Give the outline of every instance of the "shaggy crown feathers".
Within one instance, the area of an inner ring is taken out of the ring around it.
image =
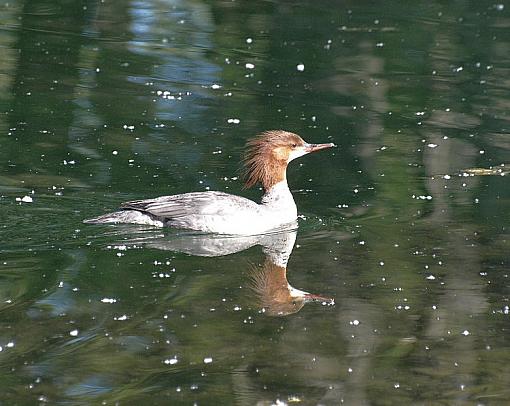
[[[288,163],[290,153],[295,147],[306,145],[302,138],[296,134],[290,132],[279,130],[271,130],[260,134],[246,144],[246,152],[243,163],[244,167],[245,187],[249,188],[260,182],[266,191],[277,183],[286,179],[286,170]]]

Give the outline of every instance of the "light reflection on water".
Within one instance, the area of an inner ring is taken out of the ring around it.
[[[369,4],[343,4],[199,2],[130,2],[51,5],[17,2],[0,5],[0,159],[0,219],[0,363],[7,373],[0,384],[5,402],[137,403],[270,404],[276,402],[318,404],[504,403],[508,398],[508,253],[510,145],[508,135],[508,9],[488,2],[414,5],[386,1],[384,9]],[[242,190],[238,164],[246,138],[271,127],[296,131],[311,142],[335,142],[340,148],[290,165],[288,178],[301,214],[299,230],[281,239],[288,242],[283,264],[270,255],[272,243],[264,238],[224,240],[150,228],[88,226],[81,220],[116,208],[123,201],[205,189],[220,190],[259,199],[260,190]],[[302,306],[304,291],[336,300],[334,306],[312,303]],[[33,202],[15,201],[29,195]]]

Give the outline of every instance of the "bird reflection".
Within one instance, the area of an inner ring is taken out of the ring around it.
[[[251,287],[255,295],[257,301],[263,312],[271,316],[284,316],[298,312],[307,302],[320,302],[326,305],[334,305],[334,299],[313,294],[294,288],[288,283],[287,276],[287,265],[295,243],[297,231],[293,230],[271,235],[265,236],[261,243],[265,257],[262,269],[254,268],[251,273]]]
[[[185,234],[166,236],[162,234],[152,235],[132,240],[127,244],[183,253],[196,256],[209,257],[224,256],[245,250],[256,245],[261,245],[265,257],[262,267],[252,266],[250,273],[250,287],[255,297],[255,301],[263,313],[272,316],[286,316],[300,311],[305,304],[311,302],[318,302],[324,305],[334,305],[334,299],[306,292],[292,287],[287,280],[287,265],[296,240],[297,230],[294,228],[282,230],[269,234],[250,236],[232,236],[201,234]]]
[[[255,294],[257,301],[262,311],[271,316],[284,316],[298,312],[307,302],[319,302],[325,305],[333,305],[335,299],[309,293],[292,287],[288,282],[286,274],[287,268],[276,264],[266,257],[262,269],[253,269],[251,276],[251,288]]]

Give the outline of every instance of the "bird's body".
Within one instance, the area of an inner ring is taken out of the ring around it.
[[[216,191],[196,192],[160,197],[151,199],[127,202],[121,205],[122,210],[86,221],[90,223],[129,223],[171,227],[215,233],[239,235],[247,235],[260,234],[272,229],[294,222],[297,216],[297,208],[286,184],[278,185],[271,189],[271,193],[266,194],[267,199],[260,204],[243,197]]]
[[[130,223],[172,227],[213,233],[239,235],[252,235],[265,233],[272,230],[291,225],[297,221],[297,208],[287,184],[286,169],[289,162],[297,157],[316,150],[332,147],[334,144],[308,144],[295,134],[283,131],[267,131],[248,143],[248,150],[245,161],[246,183],[248,187],[260,182],[265,190],[260,204],[243,197],[216,191],[195,192],[127,202],[121,205],[121,210],[84,221],[97,224],[110,223]]]

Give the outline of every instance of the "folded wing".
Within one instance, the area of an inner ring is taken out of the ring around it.
[[[158,218],[167,219],[178,219],[183,217],[200,215],[202,216],[213,215],[228,216],[232,214],[242,212],[247,209],[252,210],[259,206],[254,202],[245,198],[221,192],[211,191],[206,192],[197,192],[168,196],[164,196],[152,199],[140,200],[127,202],[122,204],[121,208],[125,210],[135,210],[150,214]]]

